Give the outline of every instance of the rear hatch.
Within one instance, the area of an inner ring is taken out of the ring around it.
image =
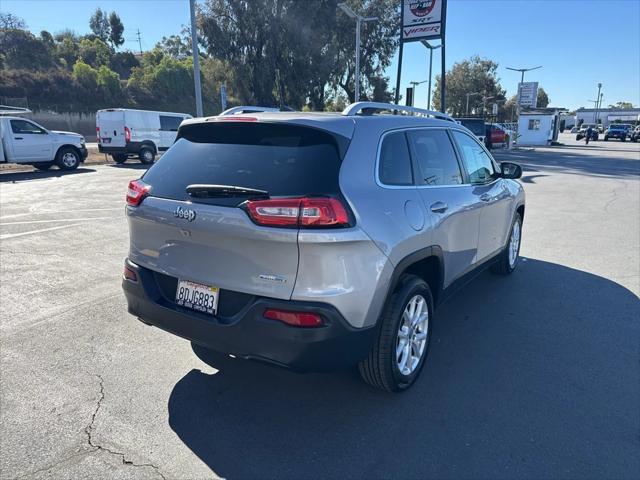
[[[287,223],[287,216],[303,197],[327,202],[340,197],[338,179],[342,155],[348,143],[346,138],[322,130],[298,125],[249,121],[217,122],[189,124],[180,128],[177,141],[141,179],[149,190],[149,194],[140,205],[127,208],[131,236],[130,259],[134,262],[169,277],[221,288],[221,301],[225,290],[289,300],[294,287],[298,266],[298,222]],[[285,202],[274,210],[268,202]],[[267,226],[258,218],[258,214],[265,214]]]
[[[126,144],[124,126],[125,128],[125,112],[121,110],[102,110],[97,113],[96,123],[97,129],[98,142],[107,147],[125,147]]]

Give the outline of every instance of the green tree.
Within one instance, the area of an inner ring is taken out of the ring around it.
[[[56,43],[56,50],[55,55],[60,59],[64,61],[64,63],[70,70],[73,66],[78,58],[79,45],[72,37],[66,36]]]
[[[92,40],[85,38],[79,42],[79,59],[95,68],[97,68],[102,65],[109,65],[111,55],[111,51],[106,43],[97,38]]]
[[[631,102],[623,101],[619,101],[615,103],[617,104],[609,105],[609,108],[626,109],[633,109],[634,107],[632,103]]]
[[[505,90],[501,87],[497,73],[498,64],[491,60],[482,58],[476,55],[467,60],[455,63],[451,69],[446,74],[446,111],[455,116],[463,116],[467,114],[466,110],[467,94],[475,93],[479,95],[469,96],[469,114],[473,113],[478,114],[482,113],[483,104],[487,106],[494,102],[499,103],[505,99]],[[433,105],[435,109],[440,110],[441,94],[441,78],[437,74],[433,98]],[[493,97],[483,102],[483,97]]]
[[[537,107],[540,108],[545,108],[549,105],[550,101],[548,95],[544,89],[540,87],[538,88],[537,97]]]
[[[120,18],[116,12],[111,12],[108,19],[109,25],[109,35],[108,39],[114,49],[122,45],[124,42],[123,34],[124,30],[124,26]]]
[[[89,65],[85,63],[81,60],[78,60],[73,67],[73,76],[75,80],[87,90],[93,93],[97,90],[98,80],[98,72],[93,68]]]
[[[103,11],[98,7],[90,18],[89,22],[90,28],[94,35],[104,42],[105,42],[109,39],[110,29],[109,20],[105,11]]]
[[[161,40],[156,44],[155,48],[161,49],[165,53],[170,56],[178,59],[187,57],[191,55],[191,48],[190,43],[187,39],[177,35],[172,35],[168,37],[163,36]]]
[[[0,54],[3,58],[3,64],[5,68],[41,70],[53,67],[55,66],[54,58],[46,45],[31,33],[25,30],[13,29],[0,30]]]
[[[119,99],[122,95],[122,90],[119,75],[111,70],[106,66],[102,64],[97,71],[96,81],[105,101],[113,101]]]
[[[131,73],[132,68],[140,65],[139,61],[133,53],[129,51],[122,52],[117,52],[112,55],[109,66],[110,66],[110,69],[119,74],[120,77],[124,79],[128,79]]]

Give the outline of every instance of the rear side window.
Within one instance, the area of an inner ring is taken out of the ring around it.
[[[381,182],[386,185],[413,185],[413,177],[411,163],[407,141],[404,132],[396,132],[385,136],[381,145],[378,176]]]
[[[179,126],[183,119],[183,117],[172,116],[160,115],[160,130],[165,131],[177,131]]]
[[[412,151],[412,155],[416,159],[420,173],[416,175],[421,183],[425,185],[457,185],[462,183],[462,178],[460,169],[453,146],[448,135],[445,130],[435,129],[427,130],[412,130],[408,132],[408,136]]]
[[[320,130],[302,126],[282,124],[225,122],[187,125],[180,130],[177,142],[144,174],[143,181],[150,185],[152,196],[181,200],[190,198],[186,191],[188,184],[203,184],[230,185],[265,190],[272,196],[336,195],[340,192],[338,180],[341,161],[339,144],[348,144],[348,139]],[[206,202],[227,205],[238,204],[237,199],[217,199]]]

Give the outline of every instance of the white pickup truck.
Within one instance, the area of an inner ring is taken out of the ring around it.
[[[86,158],[88,154],[84,137],[78,133],[55,131],[50,131],[30,120],[14,116],[0,116],[0,163],[30,164],[41,170],[45,170],[56,164],[61,170],[72,170],[77,168]]]

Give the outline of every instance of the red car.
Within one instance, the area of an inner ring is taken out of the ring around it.
[[[506,135],[504,130],[495,125],[491,124],[486,124],[486,132],[485,143],[488,149],[495,145],[501,145],[505,143],[506,139]]]

